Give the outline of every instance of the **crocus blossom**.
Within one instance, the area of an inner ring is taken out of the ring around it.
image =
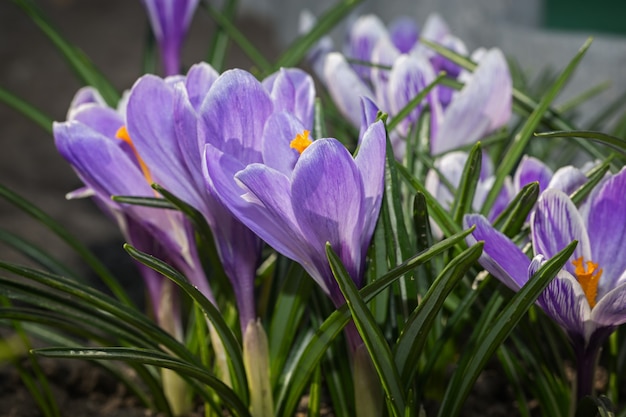
[[[561,167],[555,172],[537,158],[525,155],[522,159],[512,177],[507,176],[495,202],[487,217],[490,221],[494,221],[519,192],[527,185],[533,182],[537,182],[539,186],[539,194],[548,189],[558,189],[569,195],[586,182],[587,178],[581,169],[571,166]],[[452,206],[454,196],[451,190],[446,186],[445,182],[456,188],[461,182],[461,178],[468,156],[465,152],[456,151],[450,152],[435,160],[435,169],[431,169],[427,174],[425,182],[425,187],[446,209]],[[473,210],[480,211],[487,196],[496,180],[492,162],[487,155],[483,155],[481,172],[476,188],[472,205]],[[440,175],[444,177],[445,181],[441,180]]]
[[[618,174],[610,176],[594,189],[586,201],[578,209],[563,191],[552,189],[547,190],[541,195],[530,221],[532,245],[535,256],[532,261],[509,239],[491,226],[485,218],[479,215],[467,215],[464,220],[465,227],[475,225],[476,229],[467,239],[469,244],[484,240],[484,251],[479,261],[482,266],[514,291],[519,290],[546,259],[552,257],[575,239],[578,244],[571,258],[539,297],[537,303],[547,314],[567,332],[577,355],[579,371],[578,397],[591,393],[592,371],[598,349],[615,328],[626,321],[626,255],[624,241],[626,237],[626,197],[626,169],[622,169]]]
[[[504,55],[499,49],[477,50],[472,55],[472,59],[478,63],[472,74],[417,41],[418,28],[404,19],[394,23],[389,32],[377,16],[367,15],[356,19],[349,32],[345,54],[329,51],[328,40],[311,56],[312,64],[340,111],[356,128],[360,124],[360,97],[368,97],[392,119],[418,94],[434,81],[438,72],[445,71],[448,77],[460,79],[465,85],[459,92],[443,86],[436,86],[390,134],[396,157],[401,158],[405,155],[405,139],[428,104],[430,114],[430,149],[434,156],[474,142],[508,123],[512,109],[512,81]],[[462,55],[467,55],[467,51],[462,41],[451,34],[443,19],[437,15],[431,15],[419,36],[442,45]],[[373,67],[356,63],[350,64],[349,59],[371,62]],[[311,26],[309,17],[307,27]]]
[[[340,142],[332,138],[311,140],[307,131],[281,136],[265,136],[264,140],[276,140],[271,152],[279,155],[275,158],[293,161],[293,166],[273,166],[269,163],[245,164],[209,144],[206,148],[204,168],[207,182],[233,214],[277,251],[301,264],[304,268],[337,305],[343,304],[344,300],[332,275],[325,253],[325,243],[330,242],[358,287],[362,284],[366,253],[379,212],[383,188],[385,151],[385,129],[381,122],[375,122],[365,132],[357,155],[354,159]]]
[[[182,46],[194,13],[200,0],[141,0],[147,11],[152,30],[159,45],[163,67],[166,75],[173,75],[180,73],[180,59]]]

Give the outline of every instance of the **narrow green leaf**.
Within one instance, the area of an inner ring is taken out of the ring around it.
[[[119,100],[120,95],[112,85],[96,68],[84,53],[64,39],[62,35],[53,26],[44,15],[34,1],[30,0],[13,0],[32,20],[50,40],[61,53],[73,69],[83,82],[96,88],[100,93],[109,106],[114,107]]]
[[[0,102],[3,102],[21,114],[25,116],[43,129],[47,133],[51,135],[52,133],[52,127],[53,119],[36,108],[3,88],[0,88]]]
[[[110,197],[114,201],[120,203],[150,207],[164,209],[176,210],[177,207],[167,200],[163,198],[151,197],[145,197],[127,196],[115,195]]]
[[[519,233],[524,225],[529,214],[534,207],[539,195],[539,182],[533,182],[524,186],[511,202],[499,215],[494,222],[494,226],[507,236],[511,238]]]
[[[127,305],[132,306],[133,302],[115,277],[103,263],[85,246],[54,219],[33,204],[2,185],[0,185],[0,196],[17,207],[23,212],[29,215],[52,231],[72,248],[101,279],[105,284],[120,301]]]
[[[454,222],[450,215],[432,195],[426,189],[423,183],[413,176],[406,168],[399,164],[397,164],[398,171],[409,185],[415,192],[419,192],[423,194],[428,205],[431,216],[442,230],[445,235],[452,235],[459,232],[461,228],[458,224]]]
[[[395,346],[395,364],[401,371],[402,382],[405,388],[410,387],[418,366],[418,360],[426,343],[428,334],[442,307],[446,298],[465,275],[470,268],[478,259],[482,252],[483,244],[479,243],[469,248],[450,261],[435,281],[409,318]]]
[[[334,340],[348,322],[350,315],[348,308],[344,305],[328,317],[325,322],[320,325],[301,355],[299,360],[293,366],[294,372],[288,375],[284,383],[283,388],[279,394],[277,403],[277,415],[293,415],[295,408],[298,403],[310,377],[323,356],[332,340]],[[437,243],[430,248],[409,259],[382,277],[361,289],[360,294],[365,303],[370,302],[373,298],[407,272],[460,243],[474,229],[468,229]]]
[[[523,153],[527,144],[536,128],[541,121],[543,114],[548,110],[550,105],[564,86],[578,65],[591,43],[591,39],[587,39],[574,58],[561,73],[552,86],[544,95],[537,106],[530,115],[513,139],[495,173],[495,181],[492,188],[489,192],[485,201],[482,212],[487,214],[493,206],[508,174],[512,172],[515,165]]]
[[[242,50],[264,74],[269,74],[274,68],[270,62],[263,55],[246,37],[236,26],[228,15],[218,10],[218,9],[208,2],[202,2],[210,16],[223,31],[223,33],[235,42]]]
[[[211,38],[211,42],[207,56],[207,62],[211,64],[216,71],[221,72],[224,67],[228,50],[229,38],[228,34],[222,27],[218,26],[213,34]],[[228,20],[233,21],[236,15],[238,0],[227,0],[224,5],[222,15]]]
[[[611,83],[609,81],[605,81],[598,84],[579,94],[566,102],[561,104],[556,107],[556,111],[560,113],[564,113],[568,111],[572,110],[594,97],[607,90],[611,87]]]
[[[480,178],[482,162],[482,147],[479,141],[473,147],[468,156],[462,175],[460,183],[455,194],[455,198],[451,210],[453,214],[453,221],[457,224],[461,224],[462,219],[464,214],[471,212],[475,193],[478,182]]]
[[[469,343],[470,348],[465,350],[445,393],[441,408],[438,415],[442,417],[454,417],[460,414],[464,402],[484,366],[496,350],[508,336],[528,309],[532,306],[539,295],[562,268],[573,252],[578,242],[574,241],[545,263],[513,297],[509,303],[503,308],[501,312],[488,326],[483,326],[486,330],[475,335]]]
[[[208,320],[212,323],[222,342],[227,355],[228,362],[231,372],[231,377],[234,389],[238,394],[244,403],[248,402],[247,384],[242,355],[242,348],[225,322],[219,310],[194,286],[189,283],[187,278],[171,267],[160,260],[133,247],[125,243],[124,247],[127,252],[136,260],[158,272],[175,283],[199,305]]]
[[[443,72],[438,74],[436,78],[413,98],[401,109],[396,114],[392,120],[387,124],[388,131],[391,131],[419,105],[426,97],[431,90],[440,83],[446,76],[445,72]]]
[[[621,138],[601,132],[589,131],[571,130],[573,131],[559,131],[535,133],[535,136],[540,137],[552,138],[557,137],[574,138],[572,137],[583,138],[606,145],[619,152],[626,155],[626,139]]]
[[[361,0],[342,0],[320,16],[315,26],[306,34],[297,38],[287,49],[274,65],[274,70],[283,67],[292,67],[299,64],[311,47],[320,39],[328,34],[334,26],[342,20],[357,6],[363,1]]]
[[[45,357],[81,359],[86,360],[117,360],[147,364],[163,368],[171,369],[184,376],[196,379],[209,387],[217,393],[221,399],[235,415],[249,417],[249,413],[246,406],[235,393],[216,377],[202,368],[158,351],[145,349],[116,347],[99,347],[95,348],[44,348],[32,350],[34,354]],[[204,390],[198,392],[203,395]]]
[[[593,170],[588,175],[589,180],[572,193],[570,197],[575,204],[579,204],[602,180],[610,169],[611,161],[612,160],[608,159],[603,163],[601,164]]]

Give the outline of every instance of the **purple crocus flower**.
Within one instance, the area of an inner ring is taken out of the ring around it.
[[[97,204],[118,223],[125,238],[140,250],[150,253],[172,264],[184,273],[209,299],[213,298],[199,261],[190,225],[180,212],[117,203],[110,199],[110,195],[128,195],[154,197],[154,191],[150,188],[151,172],[137,153],[132,142],[128,141],[122,113],[106,106],[97,91],[88,87],[78,92],[68,113],[68,121],[61,123],[55,123],[53,127],[56,145],[60,153],[72,166],[85,185],[84,189],[69,196],[93,196]],[[161,316],[163,282],[161,276],[146,268],[140,267],[157,318]]]
[[[626,255],[624,241],[626,234],[626,197],[626,169],[622,169],[618,174],[607,177],[578,209],[563,191],[552,189],[547,190],[541,195],[530,221],[532,245],[535,256],[532,261],[509,239],[491,226],[485,218],[479,215],[467,215],[463,223],[467,227],[475,225],[476,229],[467,239],[469,245],[482,240],[485,244],[483,254],[479,261],[483,267],[514,291],[519,290],[546,259],[553,256],[575,239],[578,244],[571,258],[539,297],[536,303],[566,331],[577,355],[578,365],[578,399],[592,392],[593,372],[598,351],[610,333],[618,326],[626,321]]]
[[[173,75],[180,73],[180,58],[183,41],[185,37],[192,18],[200,0],[141,0],[147,11],[151,27],[159,46],[165,75]]]
[[[264,140],[272,142],[271,152],[275,156],[267,158],[265,152],[263,163],[245,164],[210,144],[206,148],[204,169],[207,182],[233,214],[281,254],[300,263],[337,306],[345,302],[332,274],[325,253],[325,243],[330,242],[358,287],[362,285],[366,253],[379,212],[383,189],[385,150],[385,130],[382,122],[375,122],[365,131],[357,155],[354,159],[340,142],[333,138],[310,140],[308,131],[298,132],[297,123],[292,123],[292,134],[264,135]],[[274,165],[273,161],[286,160],[289,164]],[[287,119],[283,119],[283,125],[287,125]]]

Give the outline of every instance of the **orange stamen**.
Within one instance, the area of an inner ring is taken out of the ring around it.
[[[136,149],[125,126],[121,126],[117,131],[115,137],[123,141],[128,144],[131,148],[139,164],[143,174],[148,183],[151,184],[153,183],[150,172],[147,166],[142,159]]]
[[[603,271],[602,268],[598,269],[598,264],[590,261],[585,262],[582,256],[571,262],[575,267],[575,275],[583,290],[591,308],[593,308],[596,304],[597,292],[599,281]]]
[[[309,131],[304,129],[303,133],[297,134],[295,138],[290,142],[290,148],[296,149],[300,154],[310,145],[314,142],[309,139]]]

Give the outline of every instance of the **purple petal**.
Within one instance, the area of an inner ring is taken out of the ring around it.
[[[349,31],[348,40],[346,47],[346,57],[360,61],[371,62],[371,56],[374,46],[380,38],[387,37],[388,35],[386,28],[380,19],[374,15],[365,15],[358,18],[352,25]],[[370,66],[354,64],[353,67],[362,79],[367,80],[370,78]]]
[[[335,104],[344,117],[348,119],[353,126],[359,127],[361,119],[361,97],[366,97],[373,100],[374,96],[372,92],[363,82],[349,65],[342,54],[336,53],[329,53],[326,57],[324,65],[324,78],[327,84],[327,88]]]
[[[306,73],[299,69],[293,68],[287,69],[283,68],[279,71],[263,81],[263,85],[269,91],[274,104],[274,112],[284,111],[294,114],[300,121],[306,129],[311,130],[313,126],[313,122],[315,95],[315,90],[313,79]]]
[[[88,87],[83,87],[77,91],[73,98],[68,110],[67,119],[72,121],[74,112],[82,107],[86,105],[95,105],[99,107],[108,107],[105,101],[97,90],[90,86],[86,86]]]
[[[360,174],[351,155],[341,143],[334,139],[318,139],[303,152],[293,172],[292,189],[292,206],[303,235],[318,252],[326,265],[325,243],[329,241],[357,285],[360,285],[361,253],[360,241],[364,223],[363,206],[364,189]]]
[[[587,221],[587,227],[591,248],[591,260],[597,263],[603,271],[599,293],[604,293],[615,286],[617,281],[626,269],[626,168],[623,168],[620,172],[614,175],[604,183],[589,196],[589,207]]]
[[[291,174],[300,154],[297,150],[290,147],[291,141],[299,134],[303,133],[304,127],[300,121],[291,114],[283,112],[273,114],[267,121],[263,135],[263,163],[291,178]]]
[[[189,99],[189,100],[195,111],[198,111],[203,100],[215,81],[219,77],[219,73],[210,65],[203,62],[192,66],[188,72],[185,81],[185,86]]]
[[[369,126],[375,122],[378,115],[379,109],[375,103],[370,99],[366,97],[362,97],[361,102],[361,106],[362,110],[360,127],[359,138],[359,144],[363,140],[363,136],[365,132],[369,127]]]
[[[626,323],[626,282],[622,279],[621,284],[612,288],[599,299],[598,302],[591,312],[591,318],[592,322],[600,326],[617,326]]]
[[[382,37],[376,44],[372,52],[372,62],[379,65],[371,68],[371,83],[375,92],[376,100],[382,110],[386,112],[390,112],[390,104],[391,98],[388,93],[388,88],[391,72],[391,68],[396,60],[401,55],[388,37]]]
[[[378,218],[384,186],[386,143],[386,132],[382,121],[379,121],[368,128],[359,147],[358,153],[354,160],[362,179],[364,190],[364,204],[363,213],[365,222],[363,226],[361,238],[362,244],[361,251],[363,257],[365,256]]]
[[[401,55],[395,62],[390,73],[389,86],[389,104],[392,115],[396,115],[400,111],[417,95],[428,85],[434,80],[435,76],[434,72],[430,64],[427,60],[412,56],[406,55]],[[409,115],[404,119],[400,125],[401,129],[401,134],[407,135],[410,125],[416,122],[423,107],[427,102],[426,98],[424,101],[413,109]],[[437,87],[429,93],[429,96],[436,94]]]
[[[547,188],[551,188],[560,190],[569,195],[570,195],[589,180],[581,170],[572,166],[566,166],[561,168],[560,168],[555,172],[550,181]]]
[[[200,160],[195,139],[195,132],[184,132],[186,140],[179,140],[176,131],[176,124],[174,107],[176,99],[174,89],[158,77],[148,75],[139,79],[133,88],[129,100],[127,110],[127,122],[128,132],[138,153],[149,169],[153,181],[161,185],[180,198],[200,210],[204,207],[198,191],[194,186],[194,182],[184,160],[195,153]]]
[[[512,109],[512,82],[505,59],[501,52],[496,49],[491,49],[479,64],[470,80],[452,101],[446,110],[442,124],[432,142],[431,150],[435,155],[464,145],[473,143],[490,132],[508,123]]]
[[[262,143],[262,136],[265,123],[273,111],[273,106],[270,96],[262,85],[251,74],[241,70],[230,70],[223,73],[215,82],[204,100],[199,113],[200,120],[198,130],[202,143],[209,143],[226,153],[234,155],[244,163],[248,164],[261,161]]]
[[[522,159],[518,168],[515,173],[514,182],[515,189],[519,191],[526,185],[535,182],[539,182],[539,191],[540,193],[547,189],[553,174],[552,170],[546,165],[536,158],[525,155]]]
[[[419,29],[414,20],[408,17],[401,17],[394,20],[389,26],[389,33],[393,43],[398,50],[402,53],[408,53],[418,41],[419,33]]]
[[[586,328],[591,312],[589,304],[582,288],[574,276],[565,270],[561,270],[540,295],[537,300],[543,311],[571,335],[579,335],[585,338]],[[532,262],[528,272],[529,279],[534,274],[545,261],[545,259],[542,255],[538,255]]]
[[[97,132],[110,139],[115,140],[118,129],[124,125],[124,121],[121,115],[114,110],[108,107],[104,107],[93,104],[85,104],[73,113],[71,121],[72,120],[78,121],[88,126]]]
[[[578,243],[571,259],[582,257],[585,261],[589,260],[591,255],[587,233],[582,217],[576,207],[565,193],[557,190],[548,189],[540,197],[534,211],[531,215],[531,231],[534,253],[543,255],[547,258],[551,258],[576,239]],[[564,267],[570,274],[574,274],[575,268],[571,262],[567,262]]]
[[[507,237],[492,227],[490,223],[481,215],[473,214],[471,215],[465,215],[463,221],[464,228],[468,228],[475,224],[476,229],[466,238],[468,245],[472,245],[479,241],[484,241],[483,253],[478,262],[489,272],[514,291],[518,291],[528,281],[528,269],[531,262],[526,255]]]

